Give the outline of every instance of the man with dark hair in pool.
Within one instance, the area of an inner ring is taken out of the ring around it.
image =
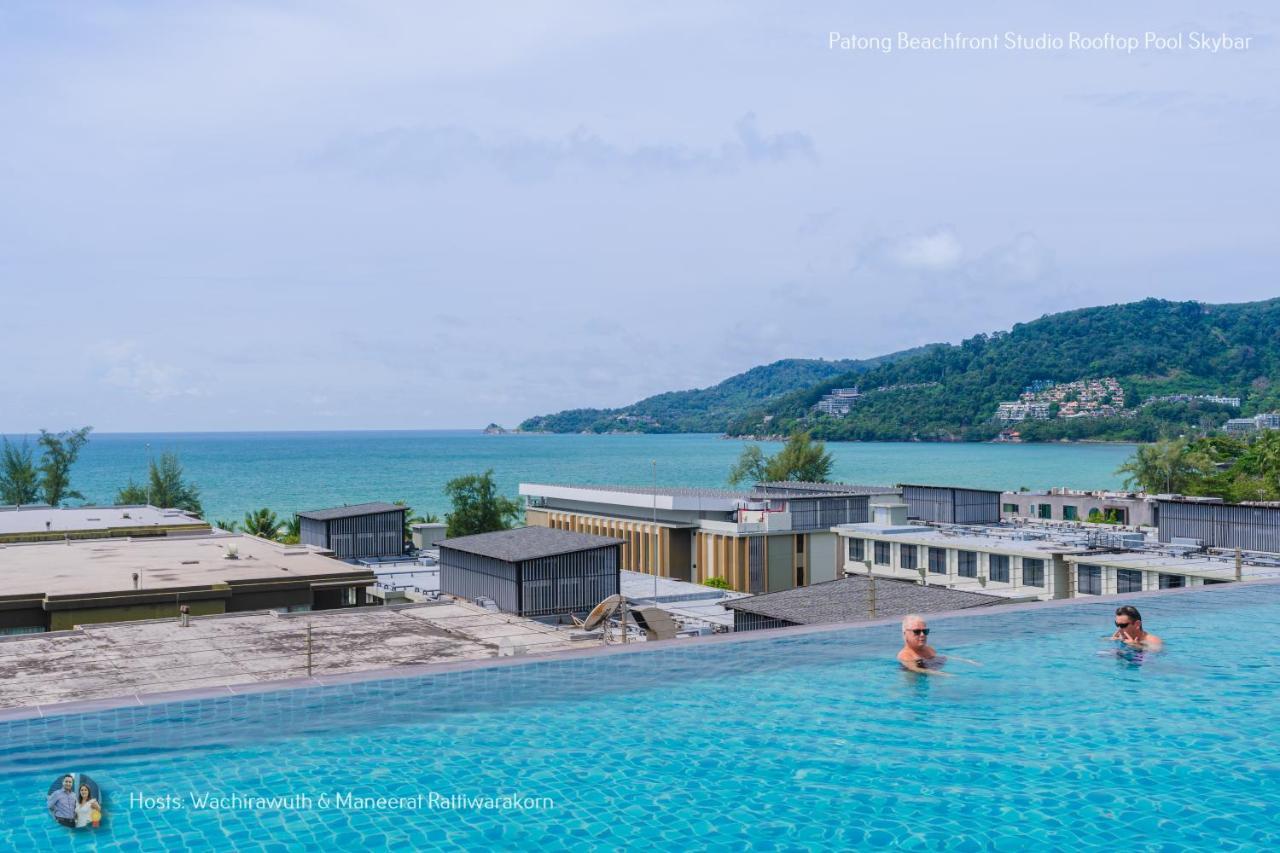
[[[1148,651],[1160,651],[1163,644],[1161,639],[1157,636],[1144,630],[1142,626],[1142,619],[1138,609],[1130,605],[1122,605],[1115,610],[1115,623],[1116,630],[1111,639],[1122,642],[1129,646]]]

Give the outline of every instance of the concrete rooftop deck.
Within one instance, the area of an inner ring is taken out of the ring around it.
[[[308,621],[312,626],[312,675],[328,675],[403,666],[479,660],[512,654],[533,654],[581,649],[586,644],[570,641],[567,634],[528,619],[487,611],[467,603],[449,602],[281,615],[268,611],[193,618],[185,629],[172,619],[85,626],[74,631],[16,636],[0,640],[0,710],[180,690],[234,686],[306,677],[306,634]]]

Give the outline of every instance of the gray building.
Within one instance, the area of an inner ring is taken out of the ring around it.
[[[405,507],[385,502],[374,502],[334,508],[300,512],[300,542],[333,551],[338,558],[346,560],[393,557],[402,556],[404,548],[404,529]]]
[[[624,540],[540,526],[532,526],[443,540],[439,544],[440,590],[473,601],[481,597],[490,599],[503,611],[529,617],[588,611],[605,598],[620,592],[620,551]]]
[[[724,607],[733,611],[736,631],[767,629],[809,624],[839,623],[988,606],[1001,603],[1001,598],[980,593],[923,585],[913,582],[856,575],[814,585],[724,602]],[[874,583],[874,608],[872,588]]]
[[[997,523],[1001,520],[1000,491],[952,487],[902,484],[900,488],[903,501],[907,504],[907,518],[928,522],[950,524],[986,524]]]
[[[1161,543],[1172,543],[1176,540],[1198,540],[1204,548],[1240,548],[1246,551],[1280,553],[1280,505],[1256,504],[1229,504],[1214,500],[1159,499],[1157,507],[1157,519],[1158,538]]]
[[[1143,526],[1155,526],[1156,497],[1132,492],[1091,491],[1055,488],[1048,491],[1008,492],[1001,493],[1001,515],[1008,520],[1023,518],[1047,521],[1086,522],[1092,517],[1099,521],[1109,518],[1122,525]]]

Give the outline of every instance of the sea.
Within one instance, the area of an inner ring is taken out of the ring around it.
[[[748,442],[712,434],[640,435],[519,434],[487,435],[478,430],[393,431],[92,434],[73,470],[72,483],[88,503],[110,503],[127,480],[145,481],[148,460],[168,451],[177,454],[188,479],[198,485],[206,519],[241,520],[246,512],[266,506],[284,517],[298,511],[369,501],[405,501],[416,513],[444,515],[450,507],[443,488],[452,478],[491,470],[501,491],[515,498],[520,482],[726,487],[728,472]],[[1134,451],[1133,444],[831,443],[826,446],[834,458],[832,480],[873,485],[920,483],[1003,489],[1084,488],[1119,488],[1122,483],[1115,471]],[[766,453],[776,452],[780,443],[760,442]]]

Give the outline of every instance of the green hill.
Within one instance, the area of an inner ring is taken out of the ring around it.
[[[529,418],[519,426],[524,431],[570,432],[636,431],[641,432],[724,432],[731,421],[797,389],[805,389],[836,376],[856,376],[881,364],[917,353],[919,348],[868,360],[821,360],[789,359],[753,368],[708,388],[661,393],[625,407],[610,409],[576,409]]]
[[[832,377],[806,389],[797,390],[730,422],[730,434],[777,433],[806,428],[819,437],[832,440],[987,440],[1001,429],[993,417],[999,401],[1015,400],[1024,388],[1039,380],[1060,383],[1111,376],[1120,380],[1129,406],[1152,395],[1208,393],[1242,397],[1244,415],[1280,406],[1280,299],[1224,306],[1148,299],[1140,302],[1063,312],[1014,326],[1011,331],[977,335],[957,345],[944,345],[861,372]],[[1235,409],[1199,401],[1187,403],[1161,403],[1126,412],[1124,417],[1059,419],[1018,424],[1025,439],[1095,438],[1149,440],[1164,434],[1207,431],[1237,413]],[[888,389],[865,394],[848,415],[841,418],[815,414],[811,407],[831,388],[855,384],[864,390]]]

